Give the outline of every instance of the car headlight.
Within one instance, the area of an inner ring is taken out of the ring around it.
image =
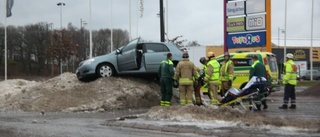
[[[82,64],[85,65],[90,64],[96,59],[92,58],[87,60]]]

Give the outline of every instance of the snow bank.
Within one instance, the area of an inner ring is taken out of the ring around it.
[[[84,111],[100,111],[116,109],[133,108],[148,107],[155,106],[159,104],[160,95],[159,94],[160,88],[158,84],[138,78],[120,78],[116,77],[106,78],[101,78],[91,82],[86,83],[78,81],[75,74],[71,73],[64,73],[60,76],[58,76],[43,82],[35,82],[23,80],[15,80],[3,82],[0,82],[1,87],[3,87],[0,96],[5,96],[4,98],[0,98],[0,107],[5,109],[12,110],[35,111],[65,111],[69,112]]]

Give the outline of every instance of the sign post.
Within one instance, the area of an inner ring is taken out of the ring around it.
[[[227,52],[228,48],[247,47],[260,47],[265,46],[267,52],[272,52],[271,31],[271,0],[246,0],[242,1],[230,0],[225,0],[224,7],[224,48]]]

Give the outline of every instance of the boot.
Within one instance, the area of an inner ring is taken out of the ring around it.
[[[278,108],[280,109],[287,109],[288,108],[287,104],[283,104],[283,105]]]
[[[261,111],[261,105],[260,104],[256,104],[256,107],[258,108],[254,109],[252,110],[254,111]]]
[[[262,100],[263,109],[267,109],[268,107],[267,103],[266,105],[266,100],[264,100],[263,102]]]
[[[293,104],[288,108],[292,109],[296,109],[296,105],[294,104]]]

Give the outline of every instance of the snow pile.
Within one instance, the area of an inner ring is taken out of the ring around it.
[[[226,107],[221,108],[215,107],[210,106],[210,107],[188,105],[186,106],[177,106],[163,107],[157,106],[150,109],[144,117],[144,118],[148,120],[165,121],[188,122],[208,122],[215,123],[222,120],[228,122],[237,123],[237,125],[249,126],[254,128],[256,126],[264,126],[268,125],[278,127],[295,127],[303,129],[318,130],[320,125],[320,121],[315,121],[295,119],[270,118],[263,114],[250,111],[242,111],[238,109],[234,108]]]
[[[4,85],[4,92],[11,92],[11,96],[4,99],[0,99],[0,107],[6,109],[12,110],[35,111],[64,111],[68,112],[87,111],[102,111],[116,109],[118,109],[148,107],[159,105],[160,94],[159,96],[160,89],[159,85],[142,79],[134,78],[120,78],[116,77],[106,78],[101,78],[88,83],[80,82],[73,73],[64,73],[62,75],[37,84],[29,84],[33,82],[18,80],[13,80],[17,84],[9,85]],[[25,83],[19,85],[29,85],[27,86],[16,86],[20,83]],[[23,90],[13,90],[15,88]],[[1,81],[0,84],[4,84]]]
[[[33,86],[39,85],[41,83],[34,81],[30,81],[22,79],[15,79],[13,80],[9,80],[0,82],[0,103],[2,103],[6,100],[10,98],[10,97],[20,93],[24,92],[29,88]]]

